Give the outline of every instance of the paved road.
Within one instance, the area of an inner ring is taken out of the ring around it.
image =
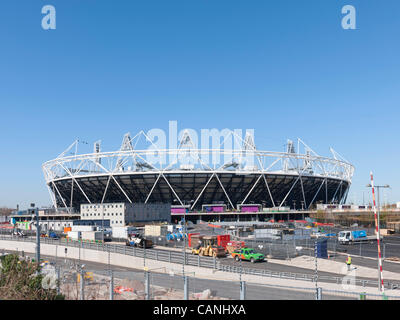
[[[304,275],[302,274],[313,276],[315,271],[313,270],[291,266],[287,266],[270,262],[256,263],[253,264],[244,260],[242,263],[243,268],[258,269],[275,272],[282,272],[295,273],[300,275]],[[376,260],[354,258],[354,264],[357,265],[368,266],[366,267],[376,268],[377,264]],[[385,270],[387,270],[395,272],[399,272],[400,268],[400,264],[386,262],[384,265]],[[239,264],[231,258],[223,258],[219,260],[222,265],[238,266]],[[320,272],[317,274],[321,277],[342,277],[342,275],[333,273],[325,272]],[[363,277],[364,278],[357,277],[357,280],[372,280],[377,281],[377,271],[376,274],[372,274],[371,277],[367,278]],[[319,280],[322,282],[333,283],[337,283],[337,279],[328,279],[324,278]],[[385,279],[385,282],[389,281],[395,285],[399,285],[399,281],[387,279]],[[339,256],[335,258],[344,263],[345,256]],[[376,284],[370,284],[366,283],[365,285],[373,288]],[[146,249],[150,251],[155,251],[156,249]],[[157,249],[160,251],[164,251],[166,250]]]
[[[242,264],[243,268],[248,268],[257,269],[276,272],[284,272],[300,274],[304,274],[312,276],[315,275],[315,271],[310,269],[303,268],[284,265],[275,263],[267,262],[262,262],[253,264],[247,261],[243,261]],[[369,264],[371,268],[377,268],[376,261],[368,260],[367,263],[363,261],[367,259],[361,259],[353,258],[353,264],[358,265],[362,265]],[[344,276],[336,273],[325,272],[319,271],[318,274],[319,276],[330,277],[337,277],[341,278]],[[378,273],[376,272],[376,277],[374,277],[375,274],[371,274],[371,277],[357,277],[357,280],[378,280]],[[227,259],[222,262],[222,264],[239,266],[239,263],[231,259]],[[396,266],[391,265],[391,269],[395,272],[400,272],[400,264],[394,265]],[[385,279],[385,282],[390,282],[400,286],[400,280],[395,280]],[[319,280],[328,283],[336,283],[336,280],[330,280],[325,278]],[[375,287],[375,284],[366,284],[367,287]],[[385,270],[390,269],[384,264]],[[343,261],[344,262],[346,257],[342,257]]]
[[[312,289],[306,289],[301,291],[293,289],[263,285],[246,284],[246,299],[253,300],[315,300],[315,291]],[[237,300],[240,298],[239,287],[239,281],[232,281],[210,280],[189,277],[189,293],[201,292],[207,289],[211,290],[213,296]],[[172,275],[161,273],[151,272],[151,283],[157,286],[182,290],[183,286],[182,278],[178,275]],[[142,270],[128,268],[112,265],[111,268],[114,272],[114,278],[144,281],[144,274]],[[84,269],[102,275],[108,275],[108,265],[104,264],[82,261],[85,265]],[[68,259],[65,265],[65,259],[61,258],[55,259],[55,257],[42,255],[42,258],[54,263],[67,269],[77,261]],[[346,295],[340,296],[329,294],[323,294],[323,300],[354,300],[359,297],[355,295]],[[33,257],[33,254],[26,255]]]
[[[334,260],[345,263],[346,255],[349,254],[353,257],[353,264],[374,269],[377,268],[377,260],[378,254],[376,242],[372,243],[365,243],[350,245],[344,245],[336,244],[331,240],[328,245],[328,249],[337,254],[330,257]],[[384,238],[381,249],[383,257],[400,257],[400,236],[388,236]],[[383,266],[385,270],[400,273],[400,264],[388,261],[384,261]],[[309,241],[306,242],[296,241],[296,246],[302,246],[303,248],[302,252],[306,255],[314,256],[314,248],[308,249],[306,245],[310,246],[311,242]],[[355,256],[363,256],[361,257],[354,257]],[[254,267],[257,267],[255,263]]]

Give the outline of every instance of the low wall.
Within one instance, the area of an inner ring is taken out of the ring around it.
[[[53,256],[59,259],[71,259],[94,262],[96,263],[116,265],[117,266],[135,269],[144,269],[144,262],[143,258],[126,255],[118,253],[94,250],[76,247],[48,244],[41,244],[40,249],[41,255]],[[23,251],[27,253],[35,253],[36,244],[33,242],[20,242],[4,240],[0,240],[0,248],[3,249],[13,251]],[[159,270],[163,269],[166,272],[180,273],[183,269],[181,264],[159,261],[150,259],[146,259],[146,267],[150,270]],[[214,270],[212,269],[185,265],[185,272],[197,274],[200,273],[203,275],[213,274]],[[65,253],[65,248],[68,251]]]

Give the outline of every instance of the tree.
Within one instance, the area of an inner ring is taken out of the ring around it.
[[[40,266],[36,263],[32,262],[27,259],[23,259],[14,254],[11,254],[0,257],[0,300],[55,300],[64,299],[63,295],[57,295],[56,289],[44,289],[42,283],[44,276],[40,272]]]

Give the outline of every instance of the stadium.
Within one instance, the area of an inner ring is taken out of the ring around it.
[[[57,208],[74,208],[79,210],[81,204],[122,202],[133,203],[169,203],[173,206],[187,208],[188,212],[204,210],[204,205],[223,204],[227,211],[236,211],[240,205],[257,204],[264,208],[290,207],[296,209],[310,209],[318,203],[345,203],[355,168],[331,148],[331,157],[320,156],[300,139],[295,143],[288,139],[284,152],[276,152],[256,149],[253,135],[247,134],[243,139],[234,131],[225,131],[218,145],[213,144],[213,148],[198,148],[189,130],[182,133],[175,148],[160,148],[142,131],[132,138],[130,134],[125,134],[120,149],[112,152],[102,152],[101,141],[95,142],[93,153],[77,153],[80,141],[76,141],[55,159],[45,162],[42,166],[46,182],[53,204]],[[144,143],[144,147],[139,147],[139,143]]]

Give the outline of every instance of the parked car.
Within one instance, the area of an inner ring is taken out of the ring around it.
[[[239,250],[237,250],[232,252],[232,257],[237,261],[241,260],[245,260],[249,261],[253,263],[263,261],[265,260],[265,256],[263,254],[259,253],[257,253],[254,249],[250,248],[243,248]]]

